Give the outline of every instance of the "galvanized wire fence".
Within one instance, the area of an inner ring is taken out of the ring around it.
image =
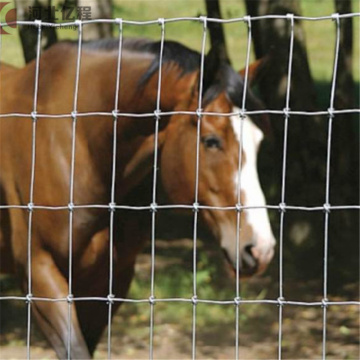
[[[31,21],[17,21],[18,25],[34,26],[38,29],[33,108],[31,114],[19,113],[0,114],[1,118],[19,117],[32,119],[32,139],[30,193],[28,204],[6,205],[0,204],[0,209],[28,209],[28,290],[26,296],[1,296],[0,301],[20,300],[27,303],[27,358],[31,359],[31,307],[34,302],[68,302],[68,330],[67,353],[71,359],[71,305],[78,301],[100,301],[108,304],[108,327],[107,334],[108,358],[111,359],[112,319],[112,307],[115,302],[136,303],[149,303],[150,310],[149,359],[153,358],[154,343],[153,339],[155,304],[162,302],[184,302],[192,304],[192,359],[196,358],[197,303],[235,306],[235,320],[234,358],[239,359],[239,323],[240,305],[251,304],[270,304],[278,306],[278,358],[282,359],[283,310],[284,306],[321,307],[323,312],[322,359],[326,359],[326,349],[327,309],[331,306],[349,305],[360,306],[360,301],[328,301],[328,261],[329,219],[331,211],[352,210],[360,210],[360,205],[347,205],[331,206],[330,201],[330,166],[331,160],[332,126],[334,117],[341,114],[360,114],[360,109],[335,110],[334,106],[340,39],[340,19],[360,17],[360,13],[342,14],[319,17],[305,17],[292,14],[234,18],[226,20],[203,17],[189,17],[165,19],[161,18],[153,21],[129,21],[121,19],[79,21],[59,24],[47,23],[39,20]],[[284,122],[283,154],[281,184],[281,202],[277,205],[260,206],[256,204],[245,206],[240,202],[241,178],[241,139],[239,147],[237,202],[234,206],[220,207],[210,207],[198,203],[199,172],[200,162],[199,150],[201,122],[204,115],[213,116],[238,116],[241,137],[244,117],[258,114],[283,115]],[[285,106],[283,110],[246,111],[246,91],[243,92],[242,106],[239,112],[224,113],[206,112],[202,110],[202,94],[207,27],[210,22],[225,23],[245,23],[248,32],[244,86],[247,89],[249,64],[252,37],[251,28],[252,22],[264,19],[284,19],[289,21],[291,30],[288,63],[288,70]],[[329,108],[324,111],[291,111],[290,106],[290,87],[292,72],[294,33],[294,20],[311,21],[335,21],[336,35],[335,51]],[[279,295],[277,299],[252,300],[240,298],[239,269],[239,243],[241,224],[240,215],[243,210],[263,208],[280,211],[279,256]],[[311,212],[324,211],[323,295],[321,301],[306,302],[286,299],[283,286],[284,272],[283,267],[284,219],[286,212],[293,210]],[[286,180],[288,133],[289,120],[292,115],[301,116],[328,116],[328,126],[325,195],[324,205],[310,207],[286,205]],[[233,299],[227,300],[200,299],[197,295],[197,254],[198,214],[201,209],[212,209],[237,212],[237,233],[236,286]],[[176,114],[193,115],[197,116],[197,135],[194,205],[175,204],[171,205],[157,205],[158,136],[161,117]],[[188,22],[201,22],[203,29],[201,52],[198,110],[161,112],[161,77],[166,23]],[[157,298],[154,288],[155,278],[156,212],[161,209],[193,209],[193,296],[189,298]],[[145,206],[133,206],[115,203],[117,130],[119,116],[137,118],[155,116],[155,148],[153,164],[153,176],[152,203]],[[151,242],[151,275],[149,297],[144,299],[118,298],[113,293],[113,269],[114,215],[117,210],[152,211]],[[143,26],[157,23],[160,27],[160,45],[156,108],[154,113],[124,113],[119,111],[118,105],[121,76],[121,63],[124,25]],[[83,26],[90,23],[114,23],[119,29],[115,102],[113,112],[77,112]],[[75,149],[76,143],[76,127],[78,118],[89,116],[105,116],[113,118],[113,138],[111,192],[110,204],[74,204]],[[110,263],[108,297],[74,297],[72,287],[73,249],[73,215],[75,210],[85,208],[109,209],[110,213],[109,259]],[[69,233],[68,294],[66,298],[48,298],[32,296],[32,279],[31,252],[33,212],[37,210],[46,210],[50,211],[69,210]],[[40,50],[42,27],[60,27],[74,25],[78,30],[78,46],[73,111],[69,114],[38,114],[38,88],[40,65]],[[41,118],[67,118],[72,117],[72,135],[69,201],[67,206],[48,206],[34,203],[34,195],[37,120]],[[5,27],[10,24],[0,24]]]

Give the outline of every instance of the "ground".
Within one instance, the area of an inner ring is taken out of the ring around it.
[[[276,359],[278,350],[278,307],[274,305],[241,305],[240,310],[240,318],[239,355],[241,359]],[[196,355],[197,359],[233,359],[235,352],[235,311],[233,305],[209,305],[199,304],[198,309]],[[172,304],[157,304],[155,308],[154,359],[191,359],[192,344],[192,334],[191,330],[192,306],[188,304],[170,303]],[[320,359],[322,348],[322,308],[316,307],[285,306],[284,311],[282,352],[284,359]],[[137,305],[125,304],[116,315],[113,323],[112,352],[112,359],[145,359],[149,357],[149,304]],[[327,324],[327,359],[357,359],[359,352],[359,306],[335,306],[328,309]],[[26,359],[26,315],[25,306],[16,302],[7,302],[3,303],[2,314],[3,320],[0,337],[1,342],[0,359]],[[177,287],[172,287],[167,278],[168,273],[177,284],[180,280],[171,276],[172,270],[180,265],[185,269],[189,264],[182,259],[191,259],[191,239],[171,241],[157,241],[156,279],[158,283],[155,290],[159,297],[172,296],[171,292]],[[277,287],[273,275],[266,275],[250,280],[242,287],[243,298],[270,299],[276,298]],[[305,301],[321,300],[320,282],[315,281],[287,283],[286,289],[289,299]],[[136,270],[137,276],[130,293],[130,297],[141,297],[147,292],[139,289],[147,286],[150,272],[150,253],[146,251],[139,258]],[[31,342],[31,359],[52,359],[56,356],[34,324]],[[198,278],[201,287],[216,287],[203,291],[204,297],[224,296],[233,284],[233,279],[224,279],[224,288]],[[342,291],[342,296],[330,296],[330,301],[356,300],[357,284],[348,284]],[[106,332],[95,353],[95,359],[103,359],[107,357],[107,336]],[[200,254],[203,248],[200,242],[199,246]],[[199,260],[200,272],[203,260]],[[212,279],[212,271],[207,274]],[[186,282],[178,286],[186,287]],[[184,296],[183,290],[178,295]],[[181,276],[186,277],[185,271]]]

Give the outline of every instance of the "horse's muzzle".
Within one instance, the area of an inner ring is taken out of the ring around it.
[[[240,277],[249,277],[256,274],[260,274],[265,271],[273,256],[274,252],[273,246],[265,251],[260,251],[256,246],[252,245],[246,245],[240,252],[238,261],[230,256],[225,249],[224,254],[231,268],[234,275],[236,275],[236,268],[238,263],[239,269],[239,273]]]
[[[243,250],[240,255],[240,264],[241,274],[246,276],[250,276],[256,274],[259,266],[259,259],[255,258],[252,252],[253,246],[251,245],[247,245]]]

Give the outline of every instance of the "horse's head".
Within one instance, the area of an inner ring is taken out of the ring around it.
[[[259,127],[248,117],[242,119],[238,116],[213,115],[202,115],[199,148],[199,162],[198,203],[206,206],[200,210],[201,219],[218,240],[234,270],[238,259],[242,276],[263,272],[273,256],[275,242],[265,205],[265,199],[259,181],[257,170],[257,154],[264,134]],[[158,144],[161,155],[159,161],[162,184],[168,198],[172,203],[192,205],[195,200],[197,138],[198,116],[178,114],[171,117],[159,133]],[[206,58],[203,82],[202,111],[209,113],[236,113],[241,108],[244,88],[243,77],[233,70],[229,64],[220,62],[215,53],[211,53]],[[154,133],[142,143],[125,170],[123,188],[133,188],[153,168],[154,152]],[[182,111],[189,110],[194,113],[198,106],[199,73],[195,72],[177,76],[179,85],[166,95],[179,97],[178,104],[174,110]],[[258,110],[262,108],[262,104],[249,90],[246,95],[246,109],[251,110]],[[259,69],[264,65],[259,62],[249,67],[249,82],[262,73]],[[258,207],[254,209],[244,209],[240,213],[240,222],[237,211],[218,209],[222,207],[234,207],[239,201],[242,206]],[[239,177],[239,163],[241,158],[240,175]]]
[[[260,185],[257,169],[257,154],[264,134],[256,124],[248,117],[241,119],[238,115],[232,116],[204,115],[201,119],[201,127],[199,149],[199,169],[198,202],[206,207],[200,210],[201,218],[219,242],[230,264],[235,270],[237,259],[237,248],[239,253],[240,275],[245,276],[263,272],[273,256],[275,242],[266,208],[246,209],[240,212],[240,227],[238,248],[237,238],[239,222],[237,212],[233,210],[224,210],[211,208],[235,206],[238,202],[238,193],[240,188],[240,205],[262,207],[266,205],[264,195]],[[195,191],[198,116],[175,115],[171,118],[163,140],[160,166],[162,182],[166,193],[172,203],[183,204],[193,204]],[[227,64],[219,64],[218,69],[207,68],[204,75],[203,112],[226,113],[238,112],[242,100],[243,84],[242,77]],[[197,106],[196,91],[192,91],[194,95],[192,99],[179,104],[178,110],[195,110]],[[258,109],[261,104],[249,91],[246,103],[249,110]],[[239,149],[241,149],[241,169],[239,178]]]

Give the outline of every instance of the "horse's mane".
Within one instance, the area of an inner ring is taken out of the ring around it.
[[[221,93],[225,91],[235,106],[241,107],[244,87],[244,83],[242,77],[227,62],[221,62],[218,66],[218,70],[216,74],[212,74],[211,79],[204,78],[204,89],[203,100],[204,104],[210,102],[214,99]],[[175,41],[165,41],[163,51],[163,64],[174,63],[180,68],[179,78],[191,72],[199,71],[201,58],[201,54]],[[159,69],[160,59],[160,42],[144,38],[124,38],[122,45],[124,50],[152,54],[154,58],[146,72],[141,77],[139,81],[139,87],[144,86]],[[114,38],[107,38],[105,39],[84,41],[82,45],[84,49],[92,51],[118,51],[119,40]],[[255,110],[263,108],[262,102],[249,91],[246,98],[247,110]],[[205,59],[205,76],[207,63]],[[71,42],[76,45],[76,41]]]
[[[180,77],[188,73],[193,72],[199,69],[200,59],[200,54],[174,41],[165,41],[163,53],[163,64],[171,62],[177,64],[181,70],[179,75]],[[154,55],[154,59],[147,71],[143,75],[140,80],[140,85],[145,85],[150,78],[158,71],[159,66],[160,46],[160,42],[144,38],[124,38],[122,45],[125,50],[140,52]],[[96,51],[118,51],[119,41],[118,39],[110,38],[105,39],[86,41],[82,45],[84,49]]]

